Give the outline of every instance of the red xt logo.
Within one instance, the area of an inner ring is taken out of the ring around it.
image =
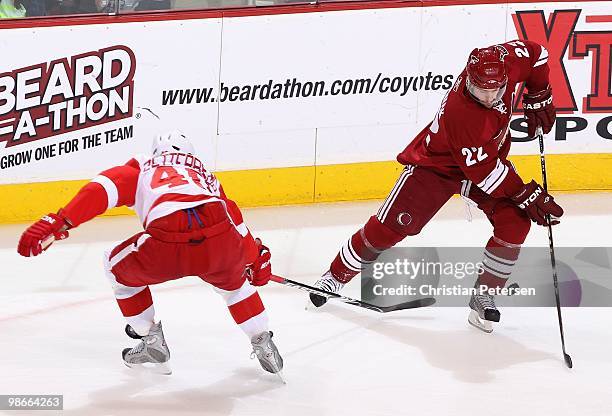
[[[563,63],[563,59],[581,10],[554,11],[547,25],[543,11],[538,11],[519,11],[512,16],[520,39],[527,39],[538,43],[546,48],[549,53],[550,82],[554,92],[554,103],[558,113],[570,113],[578,110],[567,74]],[[524,86],[522,86],[515,102],[515,109],[521,112],[521,98],[524,91]]]
[[[612,31],[601,32],[593,31],[587,31],[583,32],[575,32],[570,58],[582,59],[588,56],[589,52],[593,52],[592,59],[591,92],[584,98],[583,107],[583,113],[592,112],[612,112],[612,41]],[[603,21],[612,22],[612,16],[597,16],[599,21]],[[597,17],[593,16],[587,16],[587,22]]]
[[[612,87],[612,31],[589,31],[573,32],[582,10],[556,10],[551,15],[547,25],[543,11],[520,11],[512,16],[520,38],[534,41],[545,47],[549,52],[550,81],[554,92],[554,102],[559,113],[572,113],[578,109],[563,62],[563,58],[571,41],[570,59],[585,59],[592,51],[591,93],[584,99],[582,113],[593,112],[612,112],[612,96],[610,92]],[[586,16],[586,22],[612,22],[612,16]],[[524,89],[523,85],[515,103],[515,108],[520,111],[520,98]]]

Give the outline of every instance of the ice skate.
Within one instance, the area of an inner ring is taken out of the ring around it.
[[[471,297],[469,304],[471,310],[468,318],[468,322],[475,327],[487,333],[491,333],[493,331],[492,322],[499,322],[500,318],[500,311],[496,308],[493,295],[483,294],[476,294]]]
[[[335,279],[329,270],[323,274],[322,277],[315,282],[314,287],[330,292],[337,293],[344,287],[344,283],[342,283]],[[324,305],[327,301],[327,297],[310,293],[309,295],[310,301],[306,307],[313,305],[318,308]]]
[[[283,365],[283,360],[276,346],[272,340],[273,333],[270,331],[266,331],[252,337],[251,342],[253,349],[251,356],[251,358],[257,357],[263,369],[268,372],[278,375],[282,382],[285,383],[282,373]]]
[[[122,355],[125,365],[131,368],[150,370],[155,373],[168,375],[172,372],[168,364],[170,357],[170,353],[164,338],[161,322],[158,322],[151,327],[147,336],[140,336],[128,325],[125,332],[132,338],[139,339],[142,341],[133,348],[126,348],[122,351]]]

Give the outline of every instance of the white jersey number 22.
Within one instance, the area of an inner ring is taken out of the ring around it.
[[[462,153],[466,158],[466,166],[471,166],[475,164],[484,160],[489,155],[484,152],[482,147],[475,148],[477,147],[472,147],[470,148],[462,148]]]

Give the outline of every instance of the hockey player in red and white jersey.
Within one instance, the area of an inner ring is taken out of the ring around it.
[[[268,318],[263,304],[255,287],[266,284],[271,276],[270,252],[259,240],[255,240],[244,223],[239,207],[226,196],[217,178],[204,167],[189,140],[180,132],[171,132],[154,138],[152,156],[133,158],[124,165],[105,170],[82,188],[72,200],[56,214],[49,214],[28,228],[19,241],[18,252],[25,257],[40,255],[54,239],[68,238],[68,231],[114,207],[123,206],[133,207],[145,229],[105,253],[104,264],[105,272],[111,283],[120,309],[127,321],[126,332],[130,337],[142,340],[136,347],[124,349],[122,354],[125,364],[131,367],[152,362],[155,371],[170,374],[168,363],[170,354],[163,335],[161,323],[155,321],[153,300],[148,286],[187,276],[196,276],[213,285],[218,293],[225,299],[231,315],[251,341],[254,352],[265,370],[272,373],[281,373],[283,361],[268,329]]]
[[[483,268],[477,280],[477,287],[500,288],[504,287],[533,221],[540,225],[546,225],[546,215],[550,215],[555,225],[564,211],[536,181],[525,184],[507,158],[511,143],[509,128],[515,94],[520,83],[526,82],[527,92],[522,97],[529,135],[533,137],[538,127],[548,134],[554,124],[555,110],[548,75],[547,50],[535,42],[518,40],[471,51],[467,65],[445,97],[436,116],[396,158],[406,167],[376,215],[372,216],[360,230],[350,237],[332,262],[329,269],[316,284],[320,288],[337,292],[369,263],[375,260],[380,252],[394,246],[407,236],[416,235],[454,194],[459,194],[472,200],[487,216],[493,227],[493,234],[487,242],[483,260]],[[492,296],[482,293],[471,298],[469,322],[485,332],[492,332],[491,322],[499,322],[500,316]],[[327,299],[314,295],[309,295],[315,306],[321,306]]]

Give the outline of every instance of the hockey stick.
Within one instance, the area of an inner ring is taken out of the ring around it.
[[[298,282],[278,276],[272,275],[271,280],[286,286],[294,287],[301,290],[318,295],[323,296],[329,299],[336,299],[342,302],[378,312],[383,313],[408,309],[412,309],[434,305],[435,299],[430,297],[402,303],[400,304],[388,306],[378,306],[359,300],[347,297]]]
[[[549,247],[555,292],[556,306],[559,325],[562,349],[565,362],[569,369],[573,367],[571,356],[566,352],[562,316],[561,311],[557,272],[555,256],[551,221],[549,213],[546,216],[549,243]],[[548,192],[547,182],[546,167],[544,151],[544,141],[542,129],[539,127],[536,133],[539,143],[541,167],[542,172],[543,186],[545,192]]]
[[[41,241],[41,246],[43,251],[44,251],[52,244],[56,241],[55,235],[52,234],[45,239]],[[59,230],[59,232],[63,232],[69,229],[66,225]]]

